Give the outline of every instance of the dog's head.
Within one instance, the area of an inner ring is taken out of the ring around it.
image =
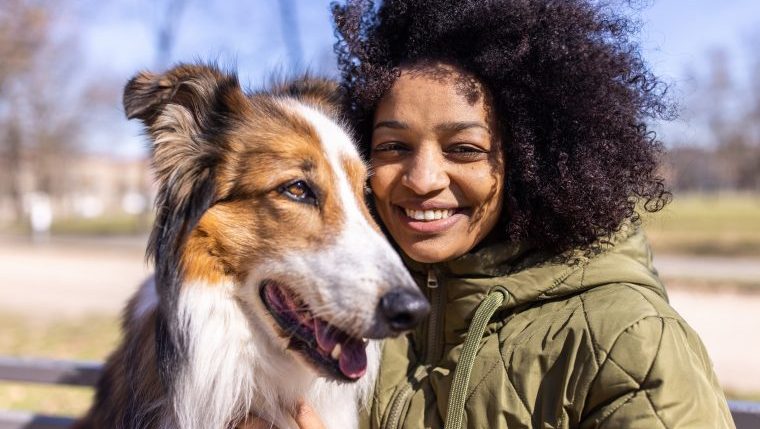
[[[155,260],[161,312],[170,320],[183,288],[200,284],[212,288],[220,284],[234,284],[233,297],[250,320],[267,331],[271,341],[287,349],[322,373],[342,380],[356,380],[366,371],[365,338],[383,338],[411,328],[427,314],[428,306],[391,246],[382,236],[363,203],[367,171],[345,129],[335,117],[335,84],[324,80],[303,79],[263,92],[245,94],[235,77],[212,66],[180,65],[161,75],[140,73],[127,84],[123,100],[128,117],[141,119],[153,144],[153,165],[158,185],[157,216],[149,250]]]

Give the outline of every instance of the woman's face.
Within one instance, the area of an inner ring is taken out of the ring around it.
[[[469,251],[488,234],[497,222],[501,212],[504,165],[500,144],[489,120],[485,94],[481,93],[476,102],[471,103],[461,89],[461,75],[449,68],[447,76],[417,71],[403,71],[390,90],[379,103],[374,118],[370,160],[372,171],[370,183],[378,213],[389,233],[404,252],[417,262],[432,263],[453,259]]]

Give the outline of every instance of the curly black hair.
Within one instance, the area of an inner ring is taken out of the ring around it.
[[[617,232],[625,220],[639,221],[637,205],[649,212],[659,211],[672,198],[657,171],[662,145],[647,124],[647,119],[671,119],[673,110],[666,97],[667,86],[652,74],[640,56],[639,46],[633,39],[638,23],[608,4],[592,0],[386,0],[378,7],[370,0],[349,0],[344,4],[331,4],[339,42],[335,46],[349,113],[357,127],[363,152],[368,153],[374,108],[405,67],[435,63],[449,64],[474,76],[488,90],[505,153],[505,217],[503,225],[509,240],[528,242],[554,254],[575,248],[590,249],[598,239]]]

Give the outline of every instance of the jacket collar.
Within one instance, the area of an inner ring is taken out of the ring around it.
[[[510,296],[502,304],[498,311],[503,315],[517,308],[576,294],[594,287],[612,283],[635,283],[651,289],[668,299],[653,267],[651,253],[643,233],[631,226],[625,226],[610,239],[598,242],[600,251],[591,258],[578,251],[564,255],[561,260],[548,258],[525,245],[503,242],[487,246],[450,261],[434,264],[421,264],[404,256],[404,261],[423,289],[430,269],[435,274],[444,294],[443,333],[448,344],[457,344],[461,342],[477,307],[492,289],[499,286],[507,290]]]

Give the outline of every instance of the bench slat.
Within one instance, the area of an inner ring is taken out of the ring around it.
[[[75,420],[70,418],[47,416],[29,413],[13,411],[0,411],[0,429],[62,429],[71,427]]]
[[[729,401],[729,406],[734,421],[736,425],[737,429],[745,429],[760,428],[760,403],[756,402],[740,401]]]
[[[29,382],[47,384],[58,384],[78,386],[94,386],[97,381],[102,370],[102,364],[94,362],[53,360],[49,359],[27,359],[4,357],[0,357],[0,380]]]

